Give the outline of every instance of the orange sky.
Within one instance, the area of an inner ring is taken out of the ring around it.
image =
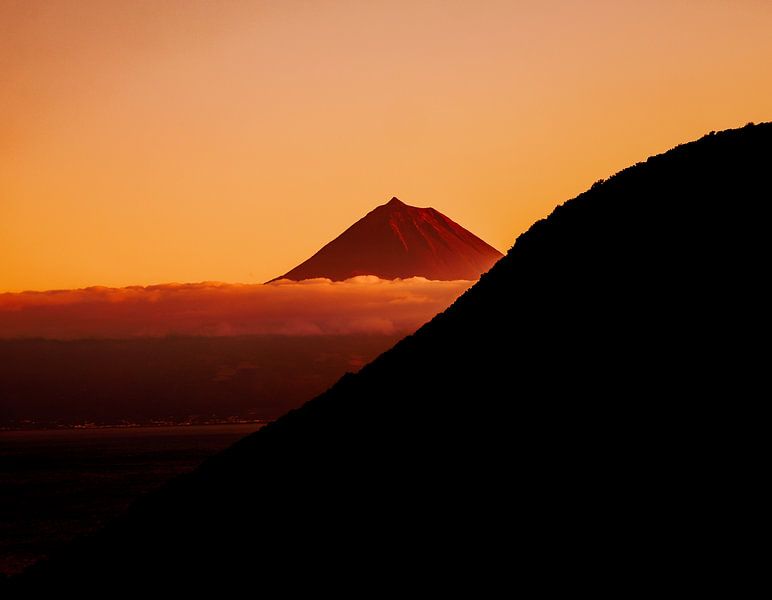
[[[772,119],[772,3],[767,0],[529,1],[348,1],[58,0],[0,0],[0,291],[211,280],[252,283],[267,280],[296,265],[370,209],[396,195],[409,204],[435,207],[503,251],[519,233],[558,204],[621,168],[712,130]]]

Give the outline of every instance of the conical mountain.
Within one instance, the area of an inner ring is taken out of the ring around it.
[[[199,470],[134,505],[122,521],[30,570],[17,584],[56,591],[99,592],[117,585],[145,590],[159,583],[176,589],[242,583],[269,597],[321,592],[362,598],[380,593],[485,597],[541,590],[577,590],[692,589],[707,567],[710,586],[738,545],[722,541],[745,527],[746,494],[735,495],[765,471],[742,471],[748,459],[763,455],[762,408],[768,370],[761,347],[769,309],[760,290],[770,267],[766,215],[772,159],[772,123],[710,135],[633,166],[561,206],[519,238],[507,256],[444,313],[357,373],[204,464]],[[727,572],[733,590],[744,579]]]
[[[277,279],[302,280],[316,278],[328,278],[332,280],[342,280],[361,275],[374,275],[384,279],[407,278],[417,276],[435,280],[476,280],[503,256],[500,252],[435,209],[409,206],[394,197],[389,202],[374,209],[307,260]]]

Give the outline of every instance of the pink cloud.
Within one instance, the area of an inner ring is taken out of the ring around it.
[[[397,333],[413,331],[449,305],[474,282],[468,281],[430,281],[422,278],[388,281],[364,275],[342,282],[319,279],[296,282],[284,280],[267,285],[230,284],[211,282],[188,284],[168,284],[119,288],[93,287],[81,289],[0,294],[0,338],[41,337],[53,339],[102,338],[179,335],[205,335],[222,336],[248,334],[309,335],[364,333]]]

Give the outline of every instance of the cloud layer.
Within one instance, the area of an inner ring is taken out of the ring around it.
[[[203,335],[220,336],[250,334],[307,335],[366,333],[390,334],[413,331],[448,306],[474,282],[468,281],[430,281],[422,278],[388,281],[364,275],[342,282],[319,279],[296,282],[284,280],[267,285],[229,284],[212,282],[119,288],[91,287],[82,289],[0,294],[0,338],[39,337],[53,339],[151,337],[171,335]]]

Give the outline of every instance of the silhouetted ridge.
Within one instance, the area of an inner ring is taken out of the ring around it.
[[[766,124],[710,135],[625,170],[561,206],[518,238],[512,250],[452,307],[359,372],[342,378],[333,388],[137,504],[125,518],[94,538],[29,571],[24,584],[61,590],[129,582],[133,585],[257,581],[260,591],[345,591],[367,596],[370,590],[466,592],[481,597],[521,588],[523,582],[553,587],[643,587],[691,573],[690,566],[715,554],[715,527],[725,508],[720,490],[748,427],[747,402],[763,375],[752,339],[763,315],[755,288],[768,270],[767,233],[760,231],[769,194],[768,167],[772,158],[772,125]]]
[[[479,238],[433,208],[420,208],[407,205],[393,196],[388,203],[378,206],[307,260],[277,279],[302,280],[316,278],[343,280],[362,275],[373,275],[386,279],[408,278],[418,276],[436,280],[475,280],[501,258],[502,254]]]

